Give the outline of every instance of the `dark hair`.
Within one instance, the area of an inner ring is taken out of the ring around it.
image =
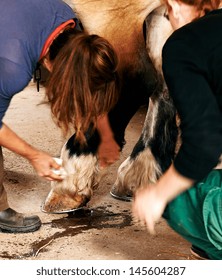
[[[119,76],[117,72],[118,61],[116,53],[110,43],[105,39],[97,35],[90,35],[85,32],[81,32],[71,28],[60,34],[54,41],[49,50],[49,58],[52,65],[52,71],[46,86],[46,95],[50,104],[52,114],[58,126],[62,128],[66,134],[69,130],[71,125],[75,130],[76,134],[76,138],[81,144],[85,143],[85,138],[84,134],[91,124],[95,127],[97,117],[110,111],[117,102],[119,95]]]

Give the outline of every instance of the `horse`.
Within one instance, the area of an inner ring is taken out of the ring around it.
[[[97,34],[105,38],[115,47],[119,60],[119,73],[122,81],[121,94],[116,106],[108,114],[109,121],[116,141],[122,150],[125,144],[125,129],[132,118],[142,105],[147,106],[147,112],[141,135],[128,158],[119,166],[116,180],[110,192],[114,198],[130,201],[136,189],[150,182],[155,182],[159,177],[170,165],[175,155],[179,134],[177,115],[162,74],[162,63],[161,54],[163,45],[172,32],[172,27],[164,16],[165,8],[159,0],[141,0],[135,1],[127,0],[94,0],[90,1],[80,0],[67,0],[66,2],[73,8],[86,31],[92,34]],[[75,133],[69,138],[62,148],[60,156],[66,175],[62,182],[51,182],[51,189],[42,206],[43,211],[49,213],[60,213],[73,211],[87,205],[106,171],[98,165],[97,152],[100,143],[100,139],[97,129],[92,132],[90,126],[85,135],[88,144],[83,147],[75,139]]]

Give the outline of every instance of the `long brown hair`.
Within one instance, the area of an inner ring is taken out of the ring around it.
[[[49,51],[49,58],[52,63],[52,71],[46,86],[46,95],[50,104],[53,117],[59,127],[66,133],[70,130],[70,126],[75,129],[76,135],[76,139],[82,144],[86,143],[84,134],[91,124],[95,127],[97,117],[110,111],[117,102],[119,95],[119,77],[117,71],[118,61],[116,53],[110,43],[105,39],[97,35],[90,35],[85,32],[80,32],[72,28],[62,33],[55,41],[52,45]]]

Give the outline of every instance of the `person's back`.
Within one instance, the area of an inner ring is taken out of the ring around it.
[[[0,4],[0,70],[1,74],[0,79],[0,122],[1,122],[10,102],[12,96],[22,90],[30,81],[40,56],[42,49],[47,38],[58,25],[74,17],[74,13],[68,5],[59,0],[10,0],[12,1],[2,0]]]
[[[222,130],[222,81],[221,77],[222,69],[222,63],[218,63],[222,60],[222,54],[221,50],[222,44],[222,37],[218,33],[222,26],[222,10],[218,10],[211,12],[205,16],[186,25],[180,28],[173,33],[167,41],[163,49],[163,70],[165,79],[176,108],[181,119],[181,128],[183,132],[182,138],[190,141],[181,141],[183,142],[174,162],[176,169],[185,176],[200,181],[211,168],[217,165],[222,148],[221,136]]]
[[[176,56],[180,57],[180,62],[186,63],[186,56],[188,56],[187,63],[193,62],[193,67],[198,67],[197,70],[202,71],[202,75],[206,76],[212,88],[212,92],[216,97],[222,112],[222,81],[221,77],[222,69],[222,36],[220,36],[220,30],[222,30],[222,9],[218,9],[210,12],[206,15],[190,23],[175,31],[170,37],[166,43],[163,50],[163,59],[165,60],[164,67],[167,62],[167,68],[171,67],[174,72],[176,66],[170,57],[170,53],[173,53],[174,58]],[[184,47],[183,54],[181,51]]]

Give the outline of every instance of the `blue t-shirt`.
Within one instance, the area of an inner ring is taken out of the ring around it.
[[[48,37],[59,25],[68,20],[76,17],[72,9],[67,4],[60,0],[1,0],[0,3],[0,129],[2,125],[2,120],[13,96],[25,88],[31,80],[43,47]]]

